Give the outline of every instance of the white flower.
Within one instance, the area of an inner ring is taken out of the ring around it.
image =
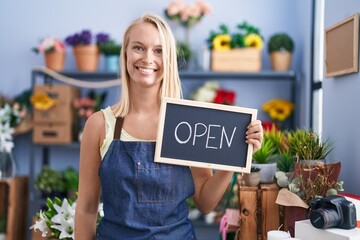
[[[60,238],[60,239],[65,238],[74,238],[74,223],[75,215],[76,203],[73,203],[71,206],[68,202],[66,198],[63,201],[61,206],[60,206],[55,203],[53,205],[55,209],[58,214],[54,215],[51,219],[51,221],[56,224],[51,225],[51,227],[57,229],[61,231]]]
[[[54,225],[50,225],[52,226],[50,227],[58,230],[61,232],[59,238],[60,239],[69,238],[74,239],[74,218],[72,217],[66,220],[63,215],[62,215],[59,214],[54,216],[51,220],[54,222],[56,221],[52,220],[56,217],[57,217],[58,224]]]
[[[100,216],[100,217],[104,217],[103,203],[100,203],[99,206],[98,212]]]
[[[43,211],[42,213],[41,209],[39,215],[40,219],[39,220],[35,222],[35,224],[30,227],[30,229],[34,229],[35,233],[37,229],[41,231],[42,233],[42,237],[46,237],[50,230],[47,225],[46,223],[47,219]]]
[[[195,100],[205,102],[213,102],[214,99],[216,95],[217,90],[219,89],[219,85],[218,82],[214,81],[207,81],[203,86],[196,90],[192,97]]]

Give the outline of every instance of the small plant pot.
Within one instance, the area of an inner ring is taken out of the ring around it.
[[[252,164],[252,166],[262,169],[260,171],[260,183],[272,183],[273,181],[274,174],[276,173],[277,169],[276,163],[268,163],[264,164]]]
[[[277,52],[273,52],[270,54],[272,70],[275,71],[289,71],[291,66],[292,59],[292,55],[290,52],[284,51],[279,51]]]
[[[107,72],[118,72],[119,68],[119,56],[112,55],[114,56],[106,56],[105,59],[105,68]]]
[[[90,72],[94,72],[97,70],[99,57],[99,50],[97,46],[95,45],[86,45],[82,46],[77,46],[73,48],[73,51],[75,56],[77,68],[79,71]]]
[[[249,186],[254,187],[258,186],[260,182],[260,172],[251,172],[253,173],[245,174],[242,176],[243,183],[245,186]]]
[[[45,66],[50,69],[56,71],[61,71],[64,69],[65,57],[66,56],[65,53],[58,52],[56,51],[52,51],[54,52],[44,54],[45,60]]]

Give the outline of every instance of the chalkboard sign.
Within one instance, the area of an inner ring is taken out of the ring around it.
[[[161,106],[157,138],[155,157],[155,162],[215,169],[238,172],[250,172],[253,150],[252,145],[246,143],[246,133],[248,124],[252,121],[256,119],[257,111],[256,109],[245,108],[233,106],[170,98],[163,98]]]

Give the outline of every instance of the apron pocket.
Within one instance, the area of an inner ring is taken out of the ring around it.
[[[137,192],[138,202],[169,202],[174,200],[174,183],[172,171],[173,167],[172,165],[155,163],[146,163],[146,165],[139,162],[137,164]]]

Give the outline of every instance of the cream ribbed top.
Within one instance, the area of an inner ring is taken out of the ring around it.
[[[106,108],[101,110],[104,115],[105,121],[105,131],[106,133],[105,138],[102,145],[100,149],[101,157],[102,158],[104,157],[110,145],[113,140],[114,131],[115,131],[116,118],[114,115],[110,106]],[[153,142],[156,140],[145,140],[139,139],[134,137],[128,133],[123,129],[122,129],[121,133],[120,140],[125,141],[138,141],[149,142]]]

